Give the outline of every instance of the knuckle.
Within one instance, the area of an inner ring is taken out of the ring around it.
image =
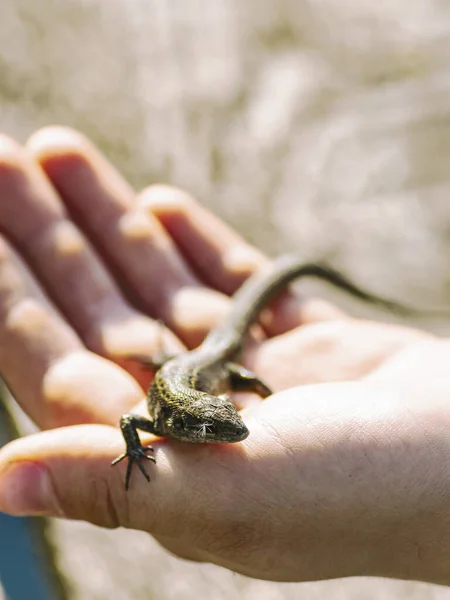
[[[83,511],[83,519],[86,519],[86,514],[89,515],[89,521],[96,525],[111,529],[117,528],[127,523],[127,513],[126,506],[124,508],[123,494],[119,495],[114,493],[111,485],[115,481],[111,478],[100,478],[92,480],[89,489],[86,499],[86,504]],[[126,498],[125,504],[127,506]]]

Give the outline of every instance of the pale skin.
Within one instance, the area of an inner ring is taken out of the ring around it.
[[[182,191],[165,187],[150,187],[138,196],[91,143],[71,129],[49,128],[38,132],[22,147],[4,136],[0,143],[0,369],[21,406],[44,431],[9,444],[0,451],[0,510],[17,515],[52,515],[85,520],[106,527],[122,526],[147,531],[171,552],[191,560],[212,562],[253,577],[282,581],[299,581],[359,575],[378,575],[450,584],[450,343],[414,329],[354,319],[336,307],[318,299],[298,300],[287,296],[276,305],[261,338],[243,358],[277,393],[264,402],[252,401],[242,412],[251,435],[242,443],[226,445],[189,445],[143,435],[155,448],[156,465],[149,463],[150,484],[135,470],[128,494],[124,488],[125,463],[111,469],[110,462],[123,451],[124,443],[117,425],[120,415],[138,405],[145,415],[143,398],[151,376],[125,357],[131,354],[152,354],[161,346],[161,319],[165,324],[163,344],[171,352],[195,346],[226,310],[229,298],[247,276],[269,260]]]

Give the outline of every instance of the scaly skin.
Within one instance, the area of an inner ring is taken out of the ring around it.
[[[146,479],[150,479],[141,463],[143,459],[154,461],[153,457],[146,455],[153,448],[141,446],[137,429],[191,443],[232,443],[244,440],[250,433],[226,392],[231,391],[250,391],[265,397],[271,394],[271,390],[254,374],[233,362],[240,354],[247,331],[257,319],[262,309],[292,281],[307,276],[322,279],[362,300],[400,314],[416,314],[421,312],[364,291],[356,286],[336,271],[324,265],[303,263],[296,257],[286,256],[276,261],[270,271],[256,274],[248,279],[234,296],[230,312],[220,325],[211,331],[199,347],[170,359],[163,363],[157,371],[147,396],[149,419],[131,414],[122,415],[120,425],[126,444],[126,452],[113,461],[113,466],[125,458],[129,459],[126,480],[126,489],[128,490],[132,466],[135,461]]]

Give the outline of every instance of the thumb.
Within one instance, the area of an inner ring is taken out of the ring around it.
[[[43,515],[83,520],[105,527],[125,527],[144,530],[154,535],[179,537],[188,534],[190,521],[213,504],[210,497],[218,492],[211,489],[211,481],[217,481],[218,470],[223,472],[222,493],[227,499],[231,483],[226,473],[233,463],[242,462],[241,451],[236,444],[223,448],[184,444],[141,435],[143,445],[152,441],[156,465],[149,461],[144,467],[150,477],[150,483],[146,480],[137,467],[133,466],[129,491],[125,491],[126,460],[111,468],[111,461],[124,451],[124,440],[117,429],[101,425],[78,425],[38,433],[12,442],[0,450],[0,510],[16,516]]]
[[[158,519],[157,510],[148,511],[145,524],[139,516],[145,497],[160,506],[158,499],[162,492],[161,482],[154,481],[155,465],[145,463],[145,468],[152,480],[149,484],[135,465],[131,478],[131,490],[127,493],[124,486],[125,464],[111,468],[111,461],[124,450],[124,440],[117,429],[101,425],[80,425],[42,432],[11,442],[0,450],[0,510],[16,516],[33,515],[43,515],[85,520],[104,527],[136,527],[140,525],[151,528],[154,521]],[[158,467],[164,468],[165,461],[160,452],[154,451],[159,454]],[[140,506],[139,511],[134,505]]]

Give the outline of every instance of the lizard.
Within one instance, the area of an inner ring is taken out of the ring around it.
[[[128,457],[125,487],[128,491],[133,464],[137,464],[145,478],[151,480],[142,463],[145,459],[156,463],[154,456],[147,454],[154,451],[151,445],[143,448],[137,430],[192,443],[235,443],[244,440],[250,433],[229,396],[229,392],[253,392],[264,398],[272,394],[272,390],[256,375],[236,362],[242,350],[248,330],[256,322],[262,310],[294,280],[306,277],[314,277],[325,281],[359,299],[401,315],[424,314],[420,310],[407,307],[400,303],[364,291],[336,270],[322,263],[305,263],[295,256],[287,255],[274,261],[271,268],[250,276],[233,296],[230,310],[221,323],[212,329],[197,348],[163,360],[146,361],[157,369],[147,394],[147,407],[149,418],[129,413],[121,415],[120,426],[126,445],[126,451],[111,462],[113,466]]]

